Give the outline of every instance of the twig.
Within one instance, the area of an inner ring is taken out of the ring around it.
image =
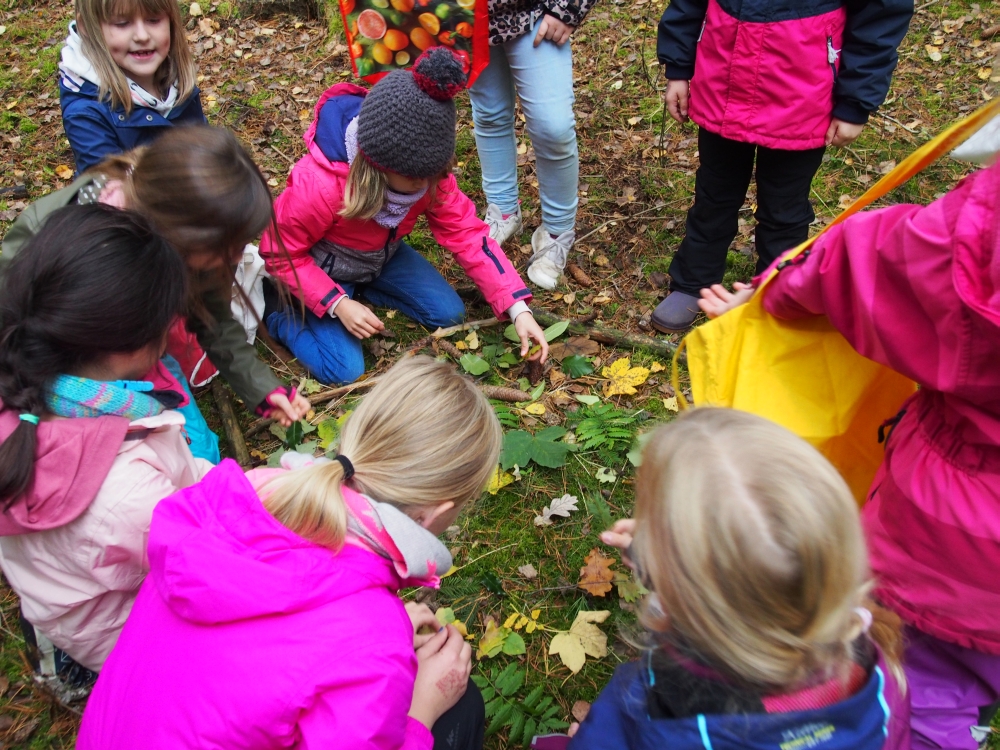
[[[914,9],[914,13],[918,12],[925,9],[930,6],[936,4],[939,0],[929,0],[929,1],[919,6]]]
[[[813,194],[822,204],[827,211],[832,214],[833,213],[829,206],[817,192],[814,188],[810,188]]]
[[[212,391],[226,434],[227,440],[235,458],[241,467],[249,468],[253,465],[244,437],[242,433],[228,392],[221,379],[216,377],[212,384]]]
[[[18,184],[11,187],[0,188],[0,196],[17,199],[28,197],[28,191],[25,184]]]
[[[650,208],[628,216],[623,216],[619,218],[614,218],[604,222],[594,229],[581,237],[575,240],[575,244],[579,244],[597,232],[602,228],[613,222],[622,221],[629,221],[649,213],[668,207],[671,204],[665,203],[659,206],[654,206]]]
[[[468,330],[474,328],[486,327],[496,325],[502,322],[495,317],[485,319],[472,321],[444,328],[439,328],[430,335],[436,339],[447,337],[457,332]]]
[[[444,339],[434,340],[434,346],[442,350],[454,359],[456,362],[460,360],[462,356],[462,352],[452,343]]]
[[[486,553],[460,566],[456,567],[447,574],[451,575],[473,564],[486,557],[518,544],[521,542],[516,541]]]
[[[290,164],[294,166],[295,161],[282,152],[282,151],[272,144],[269,143],[268,146],[270,148],[281,156]]]
[[[915,135],[919,135],[920,131],[911,128],[901,122],[897,119],[889,115],[881,113],[877,113],[882,119],[887,120],[894,123],[908,132]]]
[[[362,381],[358,381],[347,385],[335,388],[315,394],[308,399],[310,403],[314,406],[327,402],[333,399],[357,390],[368,388],[374,385],[379,381],[379,377],[373,377]],[[247,438],[253,437],[267,428],[277,420],[270,418],[266,418],[256,421],[245,433]]]
[[[633,349],[644,349],[664,357],[671,357],[676,349],[676,345],[668,341],[653,338],[645,335],[629,333],[601,326],[593,326],[584,331],[592,340],[617,347]],[[540,325],[549,326],[566,320],[542,310],[534,310],[534,316]],[[575,333],[572,329],[573,321],[569,321],[571,325],[570,332]]]

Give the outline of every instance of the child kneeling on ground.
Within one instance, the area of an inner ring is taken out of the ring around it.
[[[619,667],[569,744],[572,749],[668,747],[672,750],[801,747],[821,746],[830,750],[872,750],[908,747],[907,719],[897,684],[898,619],[865,602],[871,584],[864,540],[853,495],[835,469],[812,447],[783,428],[755,416],[732,410],[700,408],[657,430],[644,449],[637,479],[636,519],[620,522],[601,539],[623,550],[650,594],[639,615],[649,634],[641,659]]]
[[[99,205],[60,208],[7,266],[0,288],[0,442],[0,566],[21,601],[27,641],[35,641],[41,655],[40,673],[64,701],[83,695],[114,645],[148,568],[145,547],[153,507],[164,497],[199,480],[212,465],[193,456],[183,435],[184,417],[173,409],[188,397],[159,362],[170,325],[183,309],[186,297],[185,270],[182,258],[135,213]],[[149,375],[174,387],[155,391]]]
[[[480,748],[485,710],[480,695],[469,684],[471,649],[451,625],[432,636],[414,635],[421,625],[440,627],[427,607],[405,606],[396,593],[404,586],[435,585],[452,564],[451,555],[436,537],[452,524],[463,506],[480,495],[497,463],[503,434],[490,404],[472,382],[446,363],[415,356],[392,367],[345,422],[337,457],[289,472],[261,469],[245,475],[231,459],[223,462],[200,483],[162,502],[155,514],[148,541],[152,572],[87,706],[79,736],[79,749],[210,747],[243,748]]]
[[[510,317],[521,341],[521,356],[527,356],[532,339],[541,347],[530,358],[544,360],[549,348],[527,305],[532,296],[483,221],[477,218],[474,203],[460,190],[451,169],[454,162],[456,115],[453,99],[467,81],[460,62],[444,47],[421,54],[412,70],[392,71],[369,91],[353,84],[338,84],[330,88],[316,105],[316,119],[304,136],[309,152],[293,167],[285,190],[275,203],[277,223],[288,258],[271,230],[264,234],[260,250],[270,272],[304,302],[305,312],[297,304],[267,315],[269,333],[284,343],[316,378],[326,383],[352,382],[365,372],[361,341],[385,329],[382,321],[355,298],[360,292],[369,303],[400,310],[416,322],[434,329],[460,323],[466,313],[461,298],[435,268],[403,239],[423,214],[435,239],[452,254],[481,291],[497,317]]]

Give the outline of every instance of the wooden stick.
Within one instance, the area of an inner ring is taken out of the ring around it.
[[[625,348],[643,349],[664,357],[672,357],[677,345],[666,340],[662,340],[639,334],[633,334],[602,326],[585,326],[570,320],[569,332],[575,335],[588,335],[592,340],[609,345]],[[547,327],[566,320],[536,308],[533,312],[535,318],[540,325]]]
[[[502,322],[495,317],[485,319],[472,321],[444,328],[439,328],[430,335],[434,338],[438,339],[449,336],[455,333],[473,328],[486,327],[496,325]]]
[[[308,398],[309,402],[314,406],[324,403],[357,390],[365,389],[374,385],[380,380],[377,376],[362,381],[358,381],[347,385],[320,392]],[[276,421],[272,418],[267,418],[256,421],[246,432],[246,438],[254,437]]]
[[[229,444],[235,458],[241,467],[246,469],[252,466],[251,458],[243,435],[240,429],[231,399],[225,386],[220,378],[214,378],[212,385],[212,391],[226,435]]]

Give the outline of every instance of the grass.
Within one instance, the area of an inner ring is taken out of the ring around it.
[[[665,4],[656,0],[610,0],[597,6],[575,37],[576,106],[581,155],[581,202],[578,237],[595,232],[576,247],[575,260],[595,282],[590,290],[569,281],[553,292],[537,292],[533,303],[567,317],[598,313],[601,324],[637,333],[648,332],[648,316],[663,294],[661,279],[682,236],[697,163],[696,128],[662,121],[662,77],[655,65],[654,28]],[[574,675],[546,651],[550,635],[540,631],[525,636],[527,652],[523,657],[498,656],[476,667],[480,673],[518,658],[527,668],[527,690],[542,683],[558,703],[564,720],[576,700],[592,701],[618,664],[634,655],[627,636],[636,626],[633,606],[611,593],[605,598],[590,596],[576,586],[586,555],[597,546],[605,510],[613,518],[628,516],[633,504],[632,469],[621,450],[611,454],[573,452],[564,468],[522,467],[519,480],[481,500],[463,516],[446,540],[460,569],[436,591],[405,592],[437,606],[450,605],[478,638],[487,619],[538,609],[541,623],[565,630],[580,609],[610,609],[612,617],[600,627],[609,634],[610,654]],[[208,119],[233,128],[251,149],[276,194],[281,189],[291,163],[305,151],[301,138],[317,98],[328,85],[351,78],[336,14],[326,22],[285,16],[262,19],[241,16],[238,3],[201,4],[217,26],[212,44],[190,23]],[[1000,18],[988,3],[977,16],[962,2],[936,2],[919,11],[900,49],[900,63],[885,107],[849,149],[830,149],[813,184],[818,229],[889,167],[950,122],[997,94],[999,44],[980,35]],[[61,128],[55,70],[72,5],[60,0],[0,1],[0,188],[25,183],[33,199],[64,185],[55,170],[73,160]],[[77,718],[31,687],[18,631],[16,596],[3,587],[0,610],[0,740],[6,748],[72,748]],[[505,407],[509,427],[534,430],[551,422],[564,423],[578,393],[601,395],[600,369],[620,356],[631,356],[632,364],[653,367],[654,357],[602,347],[596,376],[556,384],[550,372],[543,398],[544,416]],[[883,202],[928,202],[950,188],[968,169],[945,159],[887,197]],[[484,206],[467,96],[458,98],[460,184],[480,207]],[[531,233],[540,220],[531,149],[519,169],[526,230],[505,249],[522,271]],[[611,398],[623,411],[668,420],[666,372],[656,372],[631,396]],[[382,371],[425,332],[404,318],[378,310],[394,335],[367,358],[370,371]],[[747,279],[753,271],[753,186],[727,264],[726,283]],[[457,264],[420,225],[410,238],[458,287],[470,286]],[[532,520],[551,499],[567,493],[579,496],[581,510],[547,528],[536,527]],[[493,384],[513,384],[522,374],[516,369],[492,369],[481,378]],[[280,447],[266,430],[250,446],[260,461]],[[296,364],[281,362],[261,344],[261,352],[284,378],[302,375]],[[25,202],[5,198],[0,210],[1,233]],[[346,398],[326,405],[316,420],[342,415],[354,402]],[[210,393],[198,399],[212,427],[222,432]],[[479,330],[481,345],[502,345],[501,328]],[[474,299],[469,305],[469,319],[486,318],[490,312]],[[600,466],[619,472],[615,482],[601,483],[595,475]],[[941,62],[929,60],[926,44],[941,50]],[[538,577],[528,580],[518,569],[531,563]],[[503,731],[488,746],[506,747]],[[255,420],[242,409],[243,428]]]

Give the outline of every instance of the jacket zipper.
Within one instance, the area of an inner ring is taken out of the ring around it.
[[[391,227],[387,239],[383,248],[383,252],[384,256],[382,264],[382,269],[388,261],[389,246],[395,238],[397,233],[397,227]]]
[[[703,20],[696,42],[696,43],[700,43],[702,39],[707,23],[707,16]]]
[[[833,77],[833,81],[836,83],[838,75],[836,65],[841,50],[834,49],[832,36],[827,36],[827,60],[829,65],[830,65]]]
[[[483,241],[482,248],[485,254],[492,260],[496,267],[499,274],[503,275],[505,272],[503,267],[495,255],[490,249],[488,245],[488,239],[484,236]]]

